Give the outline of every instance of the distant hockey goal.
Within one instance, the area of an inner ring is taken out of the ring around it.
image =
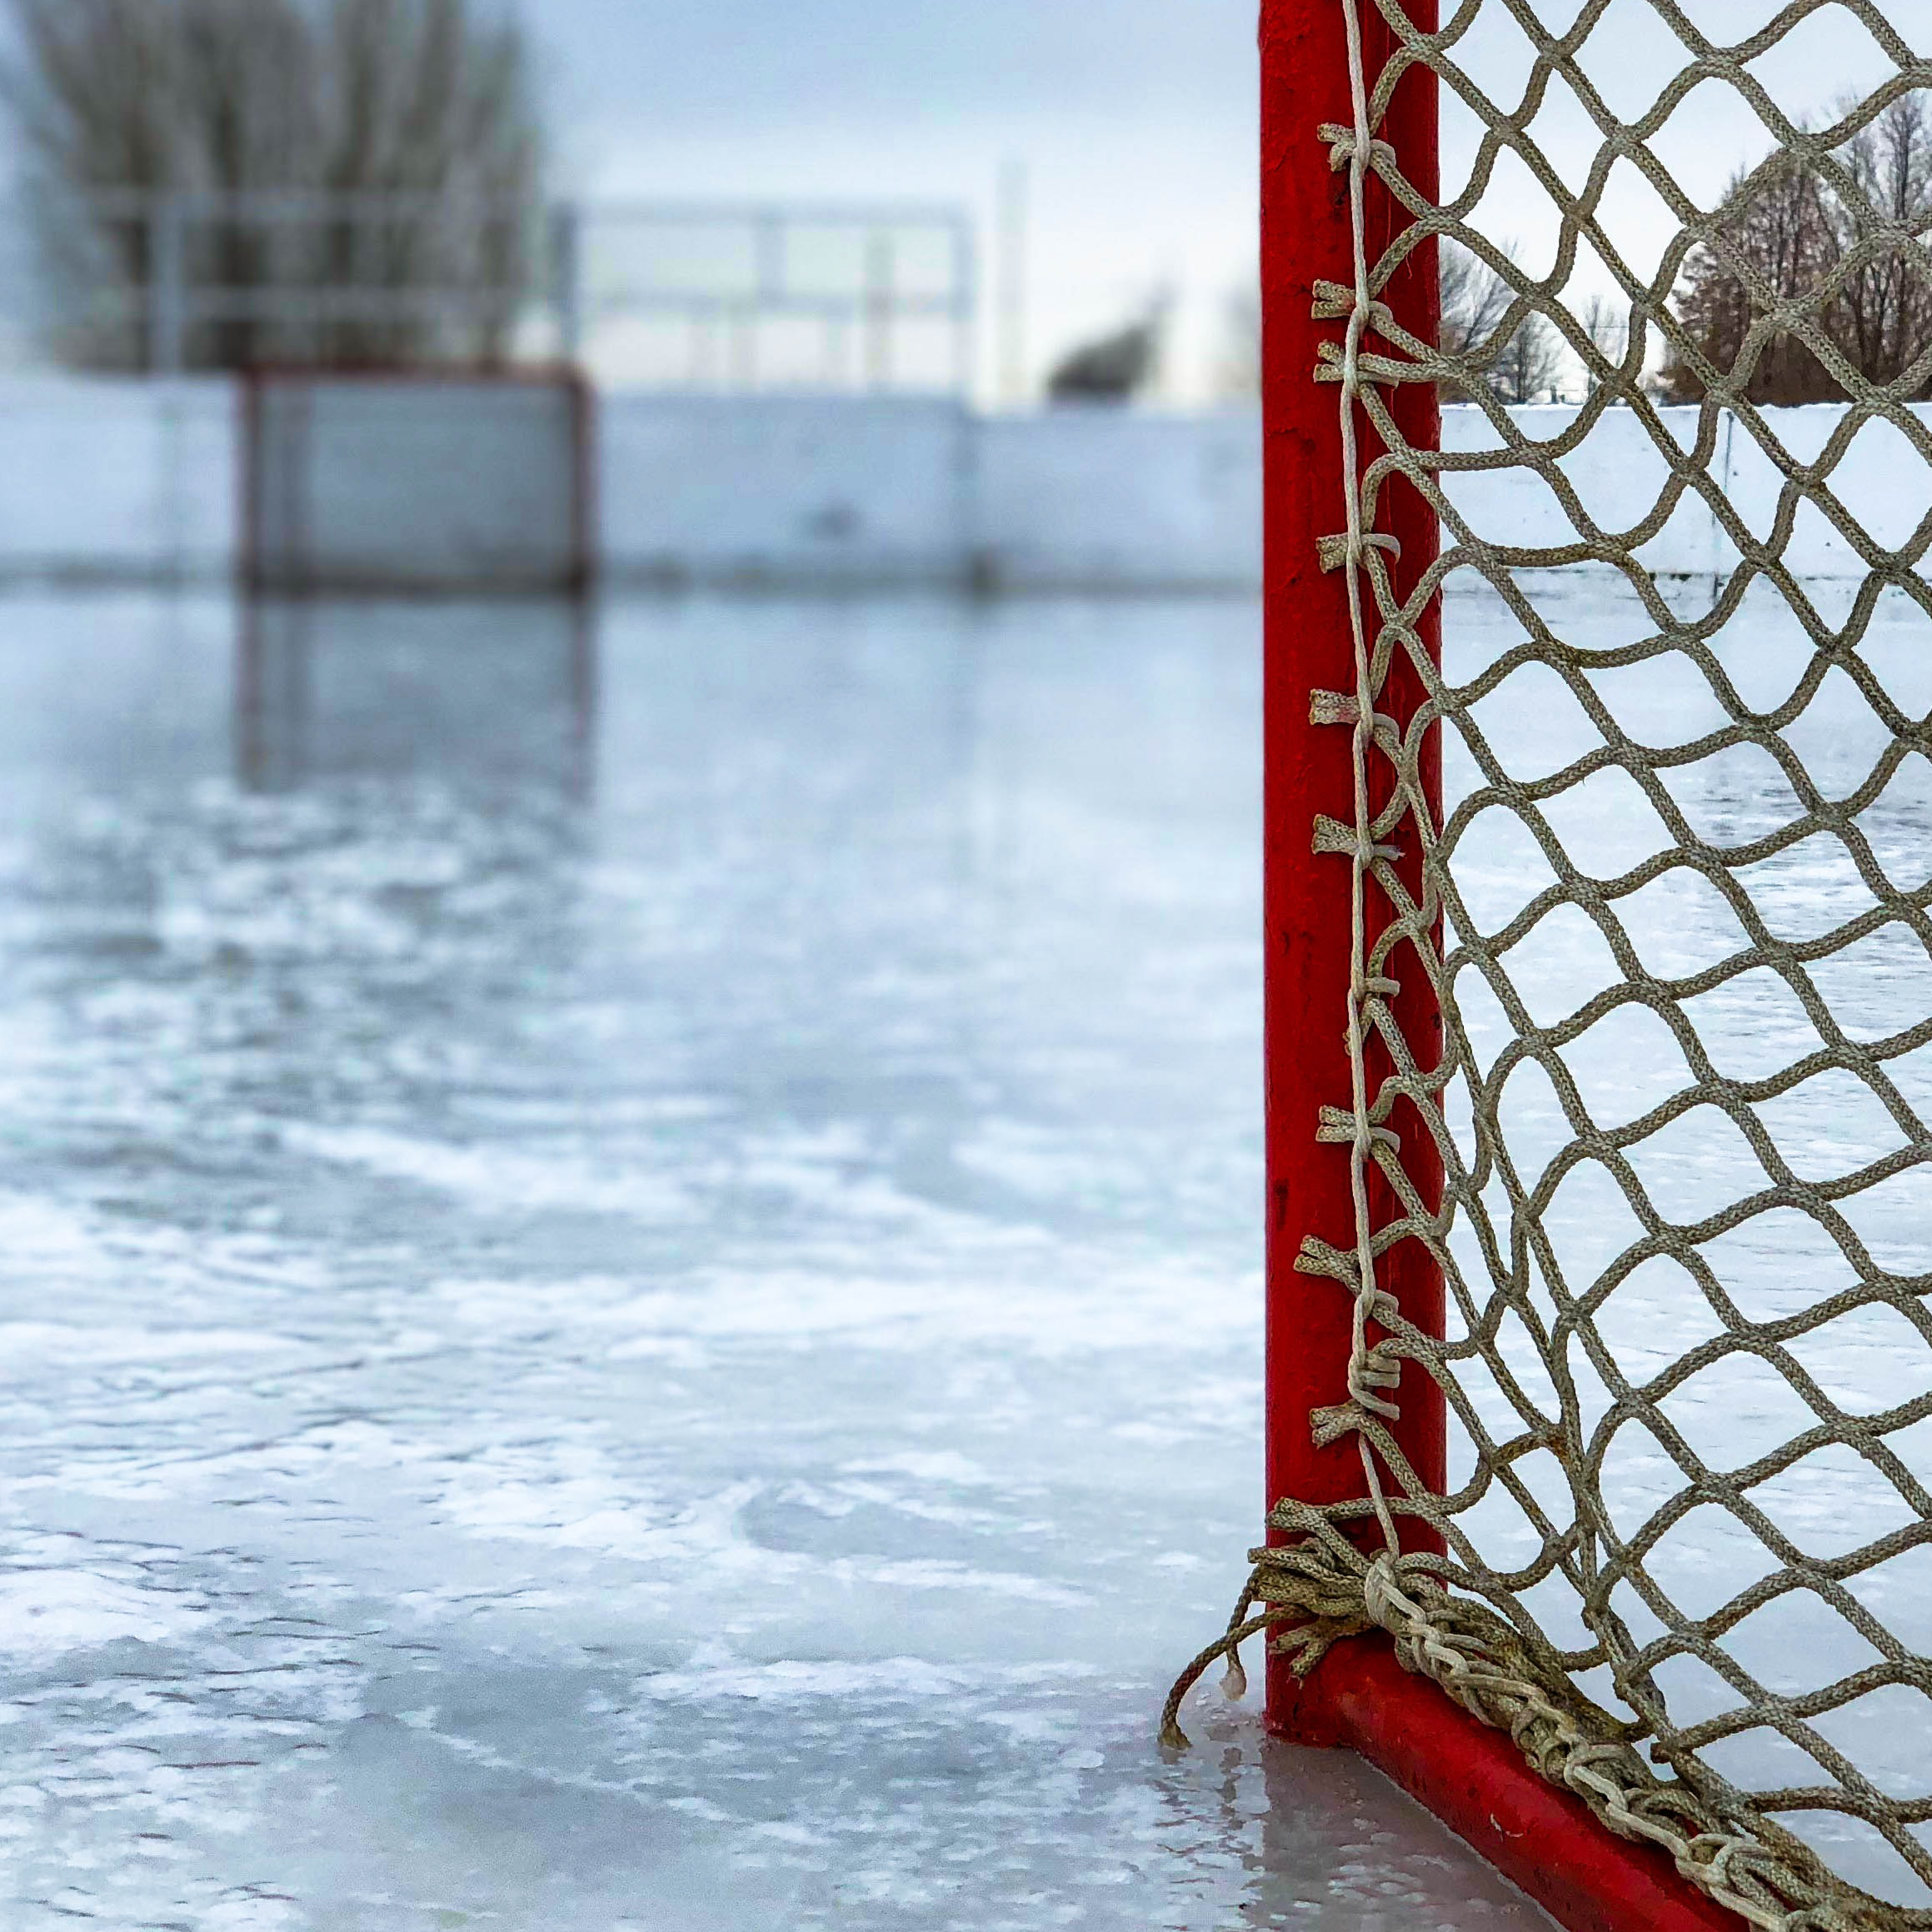
[[[488,595],[568,592],[583,589],[596,568],[592,397],[574,373],[440,372],[360,373],[292,370],[255,372],[246,378],[242,435],[241,577],[247,588],[262,592]]]
[[[1228,1635],[1188,1674],[1265,1635],[1270,1727],[1297,1741],[1361,1750],[1575,1928],[1871,1929],[1932,1926],[1932,78],[1923,7],[1895,0],[1266,0],[1263,11],[1268,580],[1269,1530]]]

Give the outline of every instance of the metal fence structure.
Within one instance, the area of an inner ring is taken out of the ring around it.
[[[976,378],[979,274],[975,221],[963,207],[931,204],[565,201],[537,213],[432,197],[277,191],[237,193],[107,192],[89,197],[59,257],[63,351],[70,358],[156,373],[267,364],[479,363],[562,360],[615,382],[665,387],[967,392]]]
[[[971,215],[958,207],[881,204],[807,206],[596,202],[562,206],[552,216],[560,332],[566,351],[591,360],[626,361],[644,379],[702,387],[968,389],[974,381],[978,291],[977,242]]]

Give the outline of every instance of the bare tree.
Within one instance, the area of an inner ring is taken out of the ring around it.
[[[1439,267],[1440,296],[1438,344],[1445,354],[1466,367],[1467,376],[1441,383],[1445,400],[1469,399],[1479,384],[1506,406],[1553,398],[1562,384],[1564,362],[1560,342],[1547,317],[1533,310],[1524,316],[1505,341],[1499,338],[1517,297],[1507,281],[1478,257],[1445,238],[1440,247]],[[1514,245],[1505,251],[1514,259]]]
[[[1875,382],[1890,383],[1909,371],[1932,345],[1932,282],[1910,248],[1895,241],[1874,257],[1848,271],[1830,314],[1830,334],[1856,367]],[[1865,204],[1881,221],[1922,240],[1932,233],[1932,113],[1925,94],[1903,94],[1847,145],[1841,156]],[[1865,212],[1835,196],[1830,202],[1840,252],[1850,252],[1868,222]]]
[[[1507,282],[1477,256],[1446,238],[1439,245],[1440,317],[1439,343],[1445,354],[1464,360],[1486,347],[1497,331],[1514,298]]]
[[[1565,361],[1560,337],[1547,317],[1533,311],[1519,324],[1490,372],[1490,387],[1500,401],[1508,405],[1559,401],[1564,382]]]
[[[513,27],[479,23],[462,0],[332,0],[325,65],[334,87],[330,140],[322,167],[326,187],[346,197],[397,192],[435,201],[433,217],[337,224],[323,273],[332,283],[464,292],[478,299],[470,317],[482,353],[492,360],[505,352],[534,267],[531,248],[543,163],[527,47]],[[367,329],[349,331],[351,355],[382,355],[382,337],[365,342]]]
[[[1151,299],[1138,320],[1071,350],[1056,365],[1048,377],[1047,396],[1053,404],[1124,404],[1146,391],[1159,377],[1173,302],[1171,292],[1162,290]]]
[[[1760,403],[1800,403],[1841,400],[1844,387],[1801,332],[1807,327],[1870,381],[1890,384],[1932,351],[1932,283],[1913,243],[1932,237],[1932,117],[1923,93],[1902,95],[1839,152],[1850,189],[1800,157],[1782,152],[1751,173],[1735,178],[1722,205],[1717,243],[1694,250],[1672,307],[1697,354],[1715,371],[1730,375],[1748,400]],[[1671,401],[1695,401],[1705,393],[1705,378],[1690,357],[1679,353],[1665,371],[1664,390]],[[1745,344],[1774,308],[1795,303],[1799,322],[1763,333],[1747,367]],[[1884,237],[1875,250],[1855,261],[1855,251],[1875,234]],[[1932,392],[1923,378],[1911,385],[1916,397]]]
[[[1720,207],[1720,242],[1694,250],[1673,306],[1679,323],[1705,360],[1718,371],[1742,372],[1744,392],[1755,403],[1789,404],[1830,400],[1840,393],[1829,372],[1798,333],[1782,328],[1760,341],[1747,369],[1741,362],[1750,333],[1774,304],[1795,297],[1815,297],[1814,315],[1821,322],[1835,250],[1833,228],[1820,179],[1798,157],[1781,152],[1754,174],[1735,178]],[[1663,392],[1670,401],[1690,402],[1702,396],[1705,379],[1689,360],[1675,352],[1664,371]]]
[[[1,81],[24,141],[29,203],[58,322],[54,346],[69,359],[97,367],[152,367],[148,320],[158,229],[151,212],[170,197],[187,197],[180,267],[203,318],[183,338],[189,366],[235,368],[264,361],[357,362],[501,357],[534,279],[542,157],[530,58],[520,32],[466,0],[10,0],[22,52]]]
[[[1602,357],[1615,367],[1620,367],[1630,349],[1630,319],[1629,308],[1598,292],[1587,297],[1580,318],[1586,335]],[[1585,375],[1589,392],[1593,394],[1602,385],[1594,368],[1586,367]]]

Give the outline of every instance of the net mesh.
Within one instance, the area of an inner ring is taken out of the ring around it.
[[[1310,696],[1314,720],[1354,734],[1355,790],[1314,828],[1315,849],[1354,870],[1349,1105],[1324,1115],[1320,1137],[1351,1150],[1357,1222],[1350,1249],[1309,1241],[1297,1266],[1355,1303],[1347,1388],[1311,1420],[1318,1440],[1360,1443],[1362,1495],[1339,1507],[1282,1500],[1233,1625],[1194,1669],[1264,1629],[1308,1671],[1335,1640],[1373,1627],[1625,1836],[1655,1841],[1709,1894],[1762,1926],[1932,1926],[1932,433],[1919,402],[1932,387],[1932,182],[1920,105],[1932,69],[1872,0],[1798,0],[1781,9],[1639,0],[1462,0],[1430,32],[1397,0],[1332,0],[1347,15],[1355,91],[1319,133],[1351,189],[1356,254],[1318,287],[1318,312],[1339,324],[1316,376],[1338,386],[1347,459],[1323,564],[1349,575],[1357,686]],[[1425,197],[1381,132],[1393,91],[1420,63],[1467,132],[1467,182]],[[1382,299],[1411,253],[1433,241],[1500,291],[1477,327],[1410,333]],[[1686,132],[1716,126],[1709,88],[1748,108],[1767,155],[1701,206],[1680,179]],[[1391,1426],[1415,1375],[1440,1388],[1460,1451],[1446,1495],[1420,1481]],[[1448,1281],[1447,1335],[1412,1324],[1385,1286],[1392,1250],[1424,1244]],[[1384,532],[1401,491],[1417,492],[1440,520],[1440,556],[1405,583]],[[1589,394],[1547,414],[1505,407],[1537,334]],[[1390,395],[1417,382],[1466,402],[1438,450],[1405,440]],[[1548,266],[1526,270],[1496,230],[1500,186],[1549,213]],[[1863,78],[1807,119],[1775,84],[1823,62]],[[1394,994],[1414,974],[1435,989],[1443,1041],[1405,1037]],[[1710,566],[1675,582],[1653,567],[1690,518]],[[1578,292],[1594,277],[1629,304],[1627,336],[1604,331]],[[1502,35],[1520,56],[1509,106],[1475,77]],[[1401,663],[1429,694],[1413,718],[1377,709]],[[1443,1163],[1440,1206],[1404,1156],[1424,1143]],[[1649,258],[1612,217],[1648,204]],[[1365,212],[1380,197],[1402,211],[1384,248]],[[1432,733],[1449,776],[1440,809],[1424,775]],[[1365,22],[1392,35],[1392,57],[1365,55]],[[1449,613],[1440,664],[1429,641],[1431,606]],[[1420,851],[1419,896],[1396,861]]]

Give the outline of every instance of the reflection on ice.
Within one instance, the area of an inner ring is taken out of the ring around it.
[[[578,792],[587,785],[596,692],[594,615],[587,601],[575,598],[500,600],[466,604],[248,597],[241,602],[235,701],[237,771],[243,786],[267,791],[289,791],[311,781],[367,775],[443,772],[497,784],[549,781]]]

